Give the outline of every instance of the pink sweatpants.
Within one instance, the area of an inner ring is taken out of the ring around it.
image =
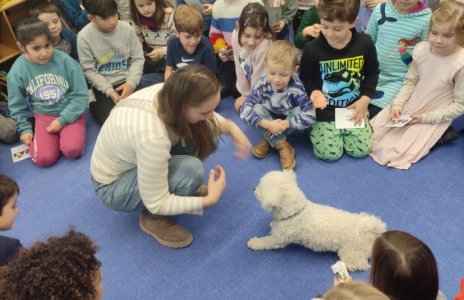
[[[48,133],[46,129],[51,122],[58,117],[40,114],[35,114],[35,131],[33,140],[29,147],[29,152],[32,159],[35,164],[42,167],[48,167],[57,161],[60,155],[60,151],[65,157],[72,158],[76,158],[82,155],[84,150],[85,144],[86,129],[85,126],[85,114],[82,114],[75,122],[65,125],[59,132],[53,133]]]

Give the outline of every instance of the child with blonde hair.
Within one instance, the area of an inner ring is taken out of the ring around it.
[[[315,120],[314,108],[308,97],[303,85],[297,76],[297,55],[295,47],[287,41],[275,41],[270,45],[265,58],[265,65],[266,75],[262,76],[254,86],[242,106],[240,117],[247,123],[261,129],[264,137],[252,150],[253,155],[259,159],[269,155],[271,147],[279,152],[282,169],[291,169],[295,167],[294,149],[287,141],[287,137],[296,130],[308,128]]]
[[[464,113],[464,50],[461,45],[464,39],[464,8],[451,0],[440,3],[439,8],[433,13],[431,21],[428,41],[419,43],[413,50],[413,61],[407,74],[403,85],[395,99],[372,120],[374,146],[370,154],[373,159],[379,164],[401,169],[407,169],[426,155],[442,136],[453,120]],[[412,121],[406,126],[399,128],[385,128],[386,123],[407,114],[412,117]]]

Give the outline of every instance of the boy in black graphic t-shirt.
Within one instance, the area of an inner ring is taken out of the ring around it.
[[[316,122],[313,124],[310,137],[312,142],[314,155],[318,158],[330,161],[340,158],[344,151],[349,155],[355,157],[362,157],[368,154],[372,146],[372,132],[367,117],[367,108],[377,85],[379,70],[375,46],[369,36],[356,32],[354,28],[359,8],[359,0],[321,0],[317,8],[321,23],[321,35],[316,39],[305,45],[301,61],[300,77],[311,100],[316,108]],[[357,125],[365,119],[365,127],[352,129],[335,129],[335,110],[338,107],[354,109],[353,117]]]

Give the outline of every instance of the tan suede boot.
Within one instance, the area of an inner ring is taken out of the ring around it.
[[[183,227],[175,223],[166,217],[152,214],[145,208],[141,212],[139,219],[139,225],[142,231],[150,235],[154,238],[160,243],[165,246],[173,248],[183,248],[188,246],[192,243],[193,239],[192,235]]]
[[[281,164],[282,169],[292,169],[296,166],[296,161],[294,157],[294,150],[292,146],[285,140],[282,140],[275,144],[274,148],[279,152]]]
[[[270,144],[264,139],[263,139],[255,145],[252,150],[253,155],[258,158],[263,158],[267,156],[269,154],[270,150]]]

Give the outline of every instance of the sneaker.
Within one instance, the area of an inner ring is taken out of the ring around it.
[[[192,243],[193,239],[192,235],[183,227],[175,223],[166,217],[152,214],[145,208],[141,212],[139,219],[139,225],[141,230],[146,233],[150,235],[154,238],[161,244],[167,247],[174,248],[183,248],[188,246]]]
[[[252,150],[253,155],[258,158],[262,158],[266,157],[269,154],[270,150],[270,145],[267,140],[263,139],[255,145]]]
[[[296,161],[294,157],[294,150],[292,146],[285,140],[281,140],[274,145],[274,148],[279,152],[281,164],[282,169],[292,169],[296,166]]]

